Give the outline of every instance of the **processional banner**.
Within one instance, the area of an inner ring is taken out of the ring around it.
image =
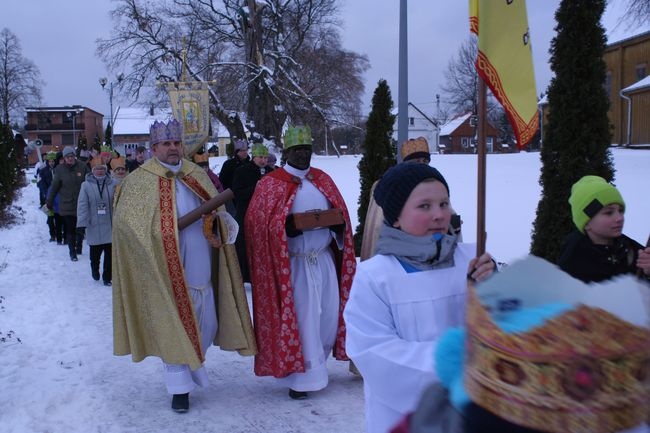
[[[476,61],[477,72],[504,108],[513,128],[519,149],[523,148],[531,141],[539,126],[536,90],[530,36],[527,19],[526,4],[524,0],[470,0],[470,31],[478,35],[478,55]]]

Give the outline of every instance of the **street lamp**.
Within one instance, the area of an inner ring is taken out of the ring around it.
[[[76,133],[76,117],[80,112],[79,108],[74,111],[68,111],[66,114],[67,117],[72,119],[73,133],[73,144],[72,144],[75,149],[77,148]]]
[[[109,87],[108,91],[109,95],[110,111],[111,139],[111,149],[114,145],[113,140],[113,134],[115,123],[113,112],[113,85],[117,83],[111,81]],[[109,84],[108,80],[105,76],[99,79],[100,86],[101,84],[102,89],[105,89],[106,84]],[[118,86],[124,79],[124,75],[120,73],[117,77],[117,82]]]

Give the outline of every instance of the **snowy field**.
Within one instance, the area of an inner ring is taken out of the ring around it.
[[[253,376],[253,360],[213,348],[208,352],[206,366],[213,384],[190,395],[190,413],[180,415],[173,413],[162,380],[162,367],[159,359],[148,359],[138,364],[131,363],[130,358],[112,356],[111,290],[91,280],[86,244],[79,262],[70,262],[66,247],[49,243],[45,217],[38,209],[38,190],[31,182],[23,191],[16,205],[22,209],[24,222],[0,233],[0,331],[7,341],[0,342],[0,433],[42,432],[53,433],[91,432],[104,433],[132,432],[329,433],[363,432],[363,381],[347,372],[347,364],[330,360],[330,386],[302,401],[293,401],[271,379]],[[540,165],[538,153],[489,156],[487,162],[487,249],[500,261],[511,261],[526,254],[530,244],[530,231],[540,193],[538,182]],[[650,151],[615,149],[616,183],[627,202],[626,233],[644,244],[648,236]],[[476,157],[469,155],[434,155],[432,163],[444,174],[450,186],[452,203],[462,216],[465,242],[475,240],[476,194]],[[359,186],[357,166],[359,157],[314,157],[313,165],[330,173],[342,191],[355,225]],[[211,162],[218,171],[222,158]]]

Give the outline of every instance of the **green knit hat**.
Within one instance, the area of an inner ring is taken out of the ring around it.
[[[46,160],[55,160],[57,159],[57,155],[56,152],[52,151],[48,151],[45,157]]]
[[[253,157],[265,157],[269,155],[269,153],[268,149],[264,144],[260,143],[255,143],[252,148],[252,152],[251,152]]]
[[[611,204],[619,204],[625,208],[624,201],[619,191],[611,184],[601,177],[589,175],[583,177],[572,186],[569,202],[571,206],[572,216],[573,222],[580,231],[584,233],[584,227],[602,208]]]
[[[312,144],[311,129],[307,126],[297,126],[295,127],[289,127],[286,132],[284,136],[284,149],[288,149],[295,146],[302,145],[307,145],[311,146]]]

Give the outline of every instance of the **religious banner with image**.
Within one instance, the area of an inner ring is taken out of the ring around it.
[[[205,144],[208,138],[210,120],[208,90],[208,83],[196,81],[186,81],[182,82],[171,82],[166,84],[167,91],[169,95],[174,118],[182,125],[183,133],[182,141],[185,154],[186,157],[190,157]]]

